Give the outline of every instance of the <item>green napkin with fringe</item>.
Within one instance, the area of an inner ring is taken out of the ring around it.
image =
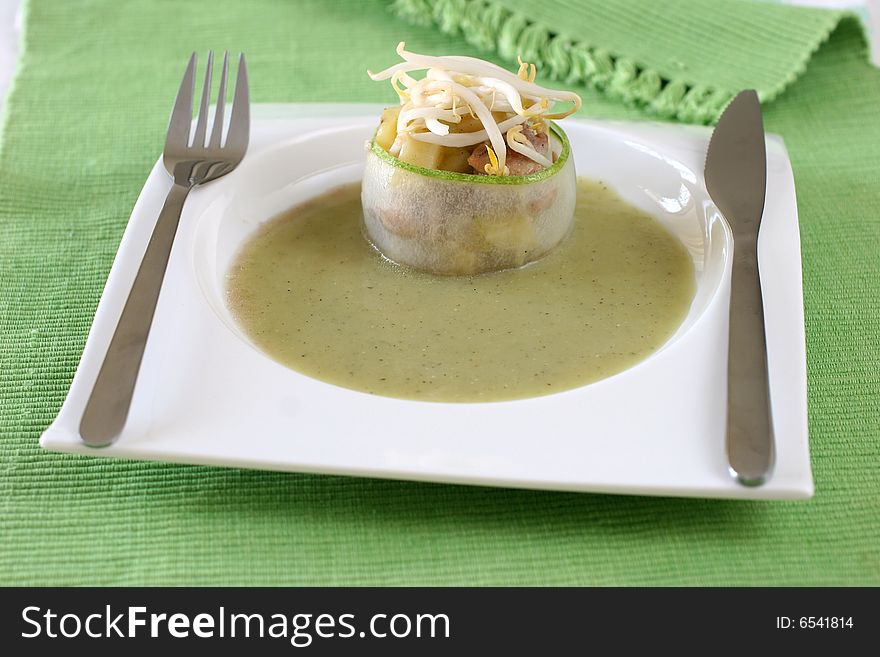
[[[880,72],[868,66],[860,27],[836,14],[740,2],[544,2],[457,0],[388,3],[382,0],[201,1],[29,0],[26,9],[24,53],[7,106],[0,147],[0,584],[790,584],[880,584],[880,367],[879,166]],[[668,499],[508,490],[107,460],[45,453],[36,444],[67,392],[116,248],[135,199],[161,148],[173,96],[189,52],[228,48],[247,52],[255,102],[396,100],[388,85],[370,82],[364,71],[391,65],[400,39],[416,51],[484,56],[510,67],[519,53],[583,93],[587,115],[622,118],[664,117],[707,122],[739,87],[757,87],[765,100],[766,129],[785,136],[796,176],[803,248],[811,443],[817,493],[813,500],[798,503]]]
[[[394,9],[401,18],[417,25],[435,25],[448,35],[459,35],[475,46],[514,62],[517,56],[538,64],[540,70],[554,79],[591,86],[616,99],[636,105],[662,117],[694,122],[711,122],[738,91],[755,87],[762,102],[772,100],[803,71],[810,57],[843,16],[840,12],[767,4],[702,0],[555,0],[549,3],[527,0],[395,0]]]

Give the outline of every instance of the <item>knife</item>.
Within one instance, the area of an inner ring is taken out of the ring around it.
[[[746,90],[739,93],[726,108],[713,131],[707,153],[704,175],[708,192],[732,230],[734,243],[729,316],[728,377],[726,437],[727,456],[731,474],[744,486],[759,486],[769,478],[774,462],[774,437],[769,385],[763,302],[757,252],[760,225],[764,207],[766,186],[766,151],[760,104],[755,90]]]

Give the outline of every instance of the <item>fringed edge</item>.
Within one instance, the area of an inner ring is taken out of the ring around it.
[[[467,41],[478,48],[498,53],[502,58],[513,61],[518,56],[537,65],[552,78],[571,84],[584,84],[623,102],[641,107],[660,117],[693,123],[713,123],[734,95],[731,91],[664,77],[654,70],[628,58],[582,42],[575,42],[518,12],[512,11],[493,0],[393,0],[392,9],[400,18],[417,25],[436,24],[443,33],[463,36]]]

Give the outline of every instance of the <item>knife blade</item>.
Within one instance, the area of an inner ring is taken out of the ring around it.
[[[758,259],[758,242],[766,189],[766,149],[760,104],[755,90],[746,90],[739,93],[726,108],[713,131],[707,153],[704,175],[709,195],[730,226],[734,241],[729,318],[728,373],[726,440],[727,457],[731,473],[742,485],[755,486],[765,483],[772,471],[775,456],[773,422],[769,386],[763,302]]]

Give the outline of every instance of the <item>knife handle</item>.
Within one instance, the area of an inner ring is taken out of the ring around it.
[[[748,238],[738,235],[733,250],[729,327],[727,431],[726,436],[728,460],[732,475],[744,486],[758,486],[766,481],[774,464],[774,436],[770,399],[764,313],[757,254],[757,235],[753,233],[754,237]]]

